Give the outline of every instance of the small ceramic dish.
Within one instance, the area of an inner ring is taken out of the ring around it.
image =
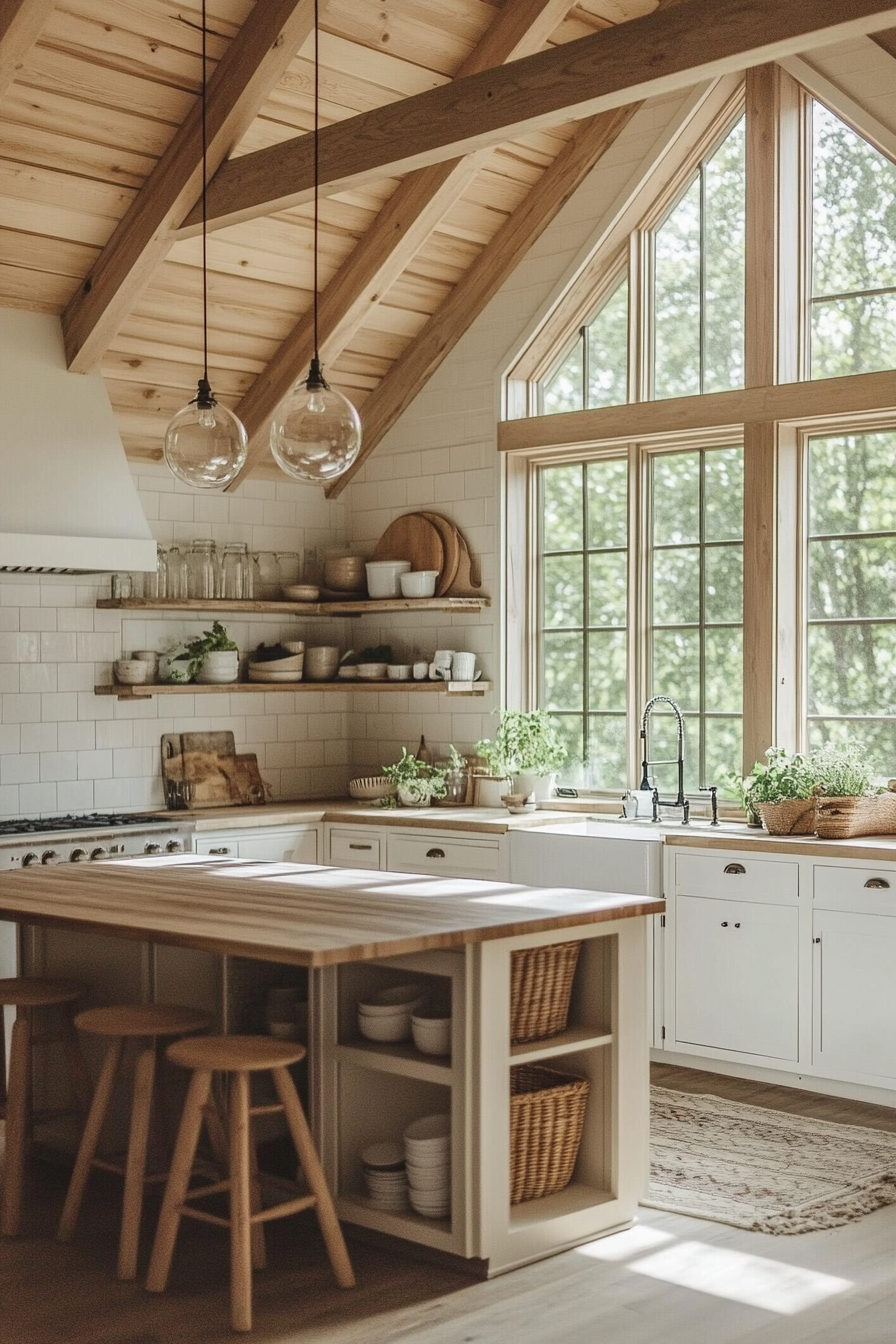
[[[385,679],[387,675],[387,663],[360,663],[357,668],[358,678],[364,680],[378,680]]]
[[[520,814],[536,810],[536,803],[531,794],[514,793],[501,795],[501,802],[511,814]]]
[[[316,602],[320,595],[320,590],[318,586],[304,585],[294,585],[284,586],[282,590],[284,596],[287,600],[297,602]]]

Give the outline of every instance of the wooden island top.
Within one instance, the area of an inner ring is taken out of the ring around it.
[[[189,855],[165,855],[32,869],[0,874],[0,919],[76,929],[312,967],[395,956],[551,930],[661,913],[666,907],[662,900],[620,894],[557,888],[529,888],[518,884]]]

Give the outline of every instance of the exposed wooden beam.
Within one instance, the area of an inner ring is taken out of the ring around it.
[[[68,367],[82,373],[96,368],[117,329],[138,298],[171,245],[171,229],[179,224],[202,190],[201,111],[198,99],[62,316]],[[207,95],[208,165],[211,173],[241,137],[313,27],[313,0],[265,0],[255,4],[241,29],[223,55],[209,81]]]
[[[891,0],[812,0],[811,4],[781,4],[779,0],[692,0],[498,67],[324,127],[319,136],[321,190],[332,195],[371,180],[400,174],[501,143],[518,135],[587,116],[799,52],[890,27],[896,22],[896,7]],[[217,228],[310,200],[313,184],[313,138],[302,136],[223,164],[210,185],[209,217]],[[195,209],[185,220],[185,233],[195,232],[201,219]]]
[[[387,288],[399,277],[435,226],[471,182],[481,166],[485,153],[432,165],[409,175],[399,186],[320,297],[318,320],[320,352],[325,365],[338,357]],[[234,489],[269,453],[268,422],[278,404],[308,364],[313,351],[313,321],[311,312],[304,314],[236,408],[249,436],[249,453],[244,470],[229,488]],[[459,71],[460,78],[539,49],[569,10],[569,0],[517,0],[505,5]]]
[[[363,441],[361,453],[352,467],[326,490],[330,498],[338,495],[503,284],[512,271],[620,133],[640,105],[630,105],[586,120],[519,206],[475,260],[428,323],[368,397],[362,409]]]
[[[27,54],[38,38],[50,14],[55,6],[55,0],[0,0],[0,97],[16,79]]]
[[[644,440],[711,427],[780,421],[808,422],[840,414],[896,410],[896,373],[888,371],[758,387],[506,421],[498,424],[498,451],[536,450],[551,446],[576,448],[609,441]]]

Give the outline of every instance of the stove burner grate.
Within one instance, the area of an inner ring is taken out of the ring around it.
[[[154,814],[114,813],[92,813],[88,814],[16,819],[0,821],[0,837],[43,833],[88,830],[103,830],[115,827],[144,826],[157,826],[167,824]]]

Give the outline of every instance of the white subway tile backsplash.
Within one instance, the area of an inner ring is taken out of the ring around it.
[[[40,781],[76,781],[78,777],[78,753],[74,751],[65,752],[46,752],[40,754]]]
[[[98,780],[113,777],[113,750],[95,750],[93,751],[83,751],[78,754],[78,778]]]
[[[0,760],[0,784],[17,784],[37,782],[40,778],[40,755],[31,753],[27,754],[6,755]]]
[[[42,813],[50,813],[58,810],[57,795],[57,787],[55,783],[27,783],[18,786],[19,804],[22,813],[26,815],[34,815]]]
[[[94,750],[96,745],[96,729],[98,725],[92,722],[73,721],[57,723],[57,746],[60,751],[70,751],[77,752]]]
[[[57,807],[60,812],[77,814],[83,812],[92,812],[97,805],[95,801],[93,781],[67,781],[57,783]]]

